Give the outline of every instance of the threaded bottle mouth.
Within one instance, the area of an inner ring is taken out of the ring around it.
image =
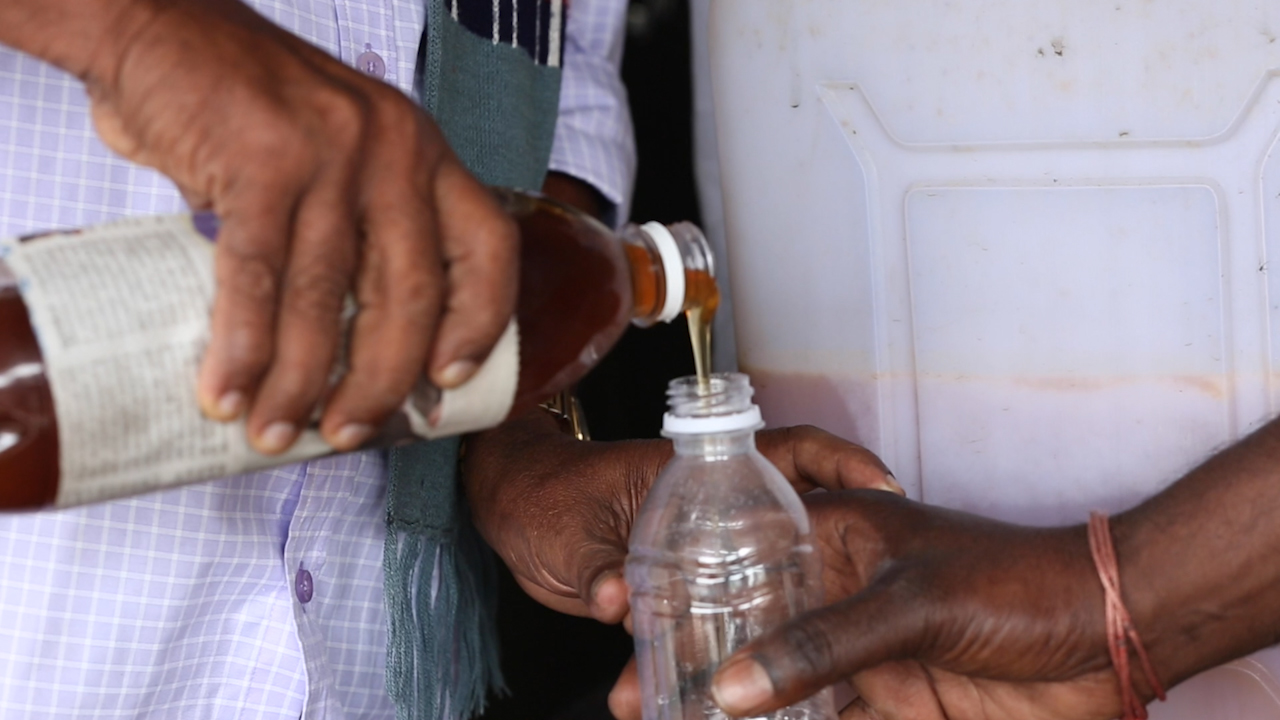
[[[663,435],[706,434],[758,429],[764,425],[759,408],[750,400],[754,392],[747,375],[740,373],[718,373],[710,375],[708,388],[700,388],[696,377],[684,377],[671,380],[667,392],[669,409],[663,420]]]

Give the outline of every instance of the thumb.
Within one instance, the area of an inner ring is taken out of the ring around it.
[[[712,694],[717,704],[732,716],[755,716],[795,703],[844,678],[888,661],[909,656],[919,643],[924,621],[916,603],[906,602],[881,581],[866,590],[839,603],[798,616],[746,646],[729,658],[713,677]]]
[[[629,615],[629,589],[619,570],[609,570],[599,576],[591,588],[591,596],[587,603],[591,616],[601,623],[614,624],[621,622]]]
[[[564,574],[554,573],[543,567],[528,568],[517,565],[511,566],[517,583],[526,594],[539,603],[554,611],[576,616],[587,616],[606,624],[617,624],[629,615],[629,590],[622,574],[623,554],[618,551],[612,551],[607,548],[591,548],[575,551],[575,555],[583,560],[578,563],[576,575],[570,570]]]
[[[629,611],[629,590],[623,576],[626,549],[610,543],[604,543],[581,553],[577,585],[583,601],[591,617],[603,623],[614,624],[622,621]]]
[[[901,495],[905,493],[885,464],[872,452],[861,446],[814,426],[803,425],[762,431],[757,434],[757,446],[761,453],[776,466],[800,493],[819,487],[832,491],[847,489],[873,489],[886,491]]]

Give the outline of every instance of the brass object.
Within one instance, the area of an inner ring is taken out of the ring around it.
[[[562,430],[578,440],[590,440],[590,434],[588,429],[585,415],[580,402],[576,395],[571,390],[563,390],[545,402],[540,404],[540,407],[555,416],[559,423]]]

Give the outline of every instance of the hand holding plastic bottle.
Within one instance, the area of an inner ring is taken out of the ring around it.
[[[742,649],[719,669],[714,686],[719,703],[734,715],[757,714],[789,703],[841,679],[850,679],[862,696],[842,717],[929,720],[1102,720],[1121,715],[1119,683],[1108,652],[1102,587],[1084,526],[1045,529],[1017,526],[923,505],[881,493],[844,492],[806,498],[822,549],[828,606],[802,616]],[[1280,422],[1274,421],[1245,440],[1214,457],[1159,494],[1111,520],[1122,597],[1159,681],[1167,688],[1199,672],[1274,643],[1280,634],[1280,568],[1274,561],[1280,533]],[[1154,694],[1131,654],[1133,688],[1144,703]],[[637,716],[622,703],[613,704],[623,719]]]
[[[1045,529],[1014,526],[920,504],[882,493],[844,492],[806,497],[806,504],[822,549],[828,606],[803,616],[745,649],[719,669],[715,686],[717,701],[734,715],[752,715],[806,696],[836,681],[848,679],[861,697],[841,713],[842,720],[876,718],[1022,720],[1106,720],[1120,715],[1120,699],[1104,636],[1103,592],[1091,560],[1085,528]]]
[[[469,439],[462,475],[478,529],[512,571],[520,586],[540,603],[560,612],[593,617],[608,624],[623,621],[628,613],[627,587],[622,575],[632,523],[650,485],[672,454],[670,442],[662,441],[581,442],[562,434],[553,417],[537,411]],[[759,449],[800,492],[819,486],[831,488],[870,488],[902,492],[881,461],[866,449],[811,426],[762,431],[756,436]]]

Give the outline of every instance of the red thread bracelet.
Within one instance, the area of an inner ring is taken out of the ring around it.
[[[1105,592],[1105,615],[1109,653],[1118,678],[1124,715],[1122,720],[1146,720],[1148,714],[1145,705],[1138,697],[1132,683],[1128,644],[1132,643],[1148,682],[1158,698],[1162,701],[1166,699],[1165,691],[1156,676],[1121,596],[1118,565],[1107,515],[1096,511],[1091,513],[1089,525],[1089,542],[1093,560]]]

